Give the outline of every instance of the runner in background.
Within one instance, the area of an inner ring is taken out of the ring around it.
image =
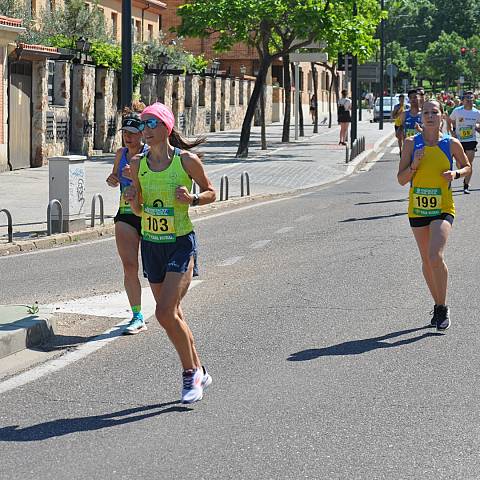
[[[123,111],[122,130],[123,142],[125,146],[117,150],[112,171],[106,181],[109,186],[114,187],[120,186],[120,202],[118,211],[114,219],[115,225],[115,236],[117,248],[122,263],[124,274],[124,285],[132,311],[132,319],[124,331],[125,334],[137,334],[147,329],[141,310],[141,286],[138,274],[139,264],[138,260],[141,235],[141,219],[133,213],[131,208],[125,197],[125,188],[131,184],[128,174],[130,160],[135,155],[145,153],[148,148],[142,141],[141,121],[140,113],[146,106],[140,102],[134,102],[131,108],[127,108]]]
[[[469,160],[470,164],[473,164],[477,145],[476,137],[476,133],[479,128],[480,120],[480,111],[473,107],[474,97],[473,92],[469,91],[464,93],[463,101],[463,105],[454,109],[450,115],[451,129],[455,137],[459,139],[464,150]],[[470,183],[472,175],[472,169],[465,177],[463,189],[465,194],[470,194]]]
[[[416,90],[410,90],[408,93],[410,108],[404,111],[401,115],[401,124],[403,128],[404,138],[410,137],[414,135],[421,129],[421,125],[422,121],[421,112],[419,106],[419,95]]]
[[[398,142],[399,150],[401,157],[402,152],[404,137],[404,130],[402,126],[402,114],[406,111],[405,100],[405,95],[401,94],[399,97],[399,102],[394,108],[392,112],[392,118],[394,121],[395,134]]]

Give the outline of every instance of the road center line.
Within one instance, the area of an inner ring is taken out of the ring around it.
[[[274,232],[276,234],[281,234],[286,233],[290,231],[294,230],[294,227],[284,227]]]
[[[218,264],[216,265],[220,267],[229,266],[233,265],[245,257],[241,256],[234,256],[236,257],[231,257],[226,259]]]
[[[62,369],[71,364],[86,357],[122,336],[122,327],[129,322],[130,313],[128,316],[123,315],[124,319],[111,328],[99,335],[81,345],[74,350],[66,353],[60,357],[46,362],[25,372],[12,377],[0,383],[0,394],[7,392],[36,380],[44,376]],[[102,295],[76,300],[62,304],[59,311],[75,313],[87,313],[89,315],[95,315],[95,309],[88,309],[85,300],[96,302],[101,306],[96,312],[96,316],[103,316],[105,312],[101,305],[106,305],[111,300],[118,303],[118,299],[122,299],[122,297],[118,292],[108,295]],[[193,288],[201,283],[201,280],[194,280],[190,285],[189,289]],[[150,303],[148,307],[150,316],[154,313],[155,309]],[[142,310],[146,313],[144,305],[144,298],[142,294]],[[51,308],[51,305],[40,308]],[[125,295],[126,306],[128,302]],[[114,306],[118,310],[118,305]]]
[[[265,247],[269,242],[270,244],[271,240],[259,240],[250,245],[249,248],[254,249],[259,249]]]

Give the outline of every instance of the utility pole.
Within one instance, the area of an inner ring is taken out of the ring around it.
[[[122,108],[131,105],[132,100],[133,86],[132,61],[132,26],[131,22],[132,16],[132,9],[131,0],[122,0],[122,41],[121,45],[122,49],[121,89],[121,104]]]
[[[357,139],[357,126],[358,118],[357,120],[358,96],[358,60],[357,55],[352,55],[352,75],[351,79],[352,101],[352,108],[351,131],[351,145],[353,146],[354,141]],[[356,16],[357,14],[357,5],[355,1],[353,15]]]
[[[383,119],[384,121],[383,115],[384,101],[383,97],[384,87],[384,65],[385,61],[384,57],[385,45],[385,20],[382,18],[380,26],[381,47],[380,48],[380,106],[379,129],[383,131]],[[384,11],[384,0],[381,0],[381,10]]]

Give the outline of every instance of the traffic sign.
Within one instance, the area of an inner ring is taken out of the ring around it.
[[[377,62],[372,62],[370,63],[366,63],[358,66],[358,80],[368,82],[378,82],[380,77],[379,72],[380,74],[380,64]]]
[[[398,68],[396,65],[392,64],[388,64],[386,68],[387,75],[391,77],[396,77],[398,73]]]
[[[307,53],[292,53],[288,56],[291,62],[319,62],[326,63],[328,60],[328,54],[324,52],[309,52]]]

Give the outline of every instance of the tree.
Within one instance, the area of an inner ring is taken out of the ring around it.
[[[255,109],[269,69],[273,61],[309,44],[314,40],[332,40],[335,35],[355,37],[365,40],[362,46],[359,41],[353,42],[356,49],[370,51],[373,45],[373,36],[380,14],[377,0],[357,0],[360,13],[358,17],[353,18],[353,0],[346,1],[334,0],[259,0],[248,2],[244,0],[194,0],[179,7],[178,12],[183,22],[177,30],[182,36],[206,37],[216,33],[216,41],[214,46],[217,51],[228,51],[235,43],[242,42],[249,44],[257,50],[260,62],[259,69],[253,92],[244,118],[237,156],[247,156],[251,125]]]

